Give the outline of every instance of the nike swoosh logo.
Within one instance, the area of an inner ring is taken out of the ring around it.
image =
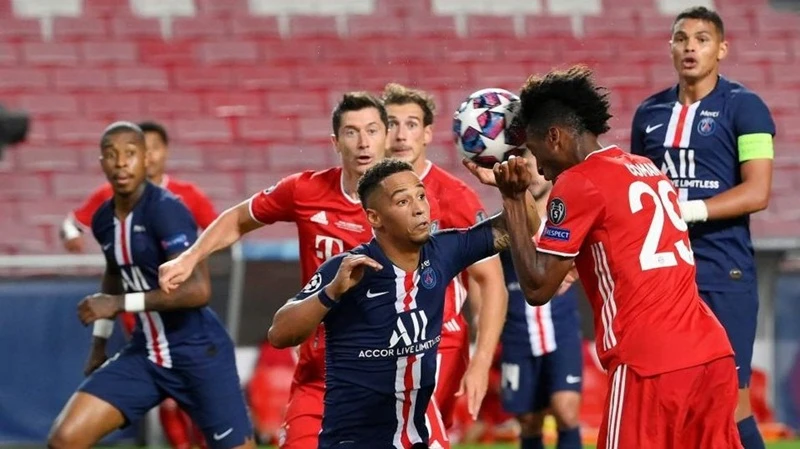
[[[653,126],[648,125],[645,130],[647,134],[651,133],[653,131],[663,126],[663,122],[662,124],[660,124]]]
[[[385,291],[383,292],[372,293],[369,289],[366,294],[366,297],[369,299],[381,296],[386,294],[389,293]]]
[[[110,248],[111,246],[111,244],[106,244],[102,246],[102,250],[104,251]]]
[[[581,377],[580,376],[576,376],[568,375],[566,378],[566,382],[569,384],[573,384],[577,383],[581,381]]]
[[[234,428],[230,428],[224,432],[220,434],[214,433],[212,438],[216,441],[222,440],[230,434],[232,433],[233,429]]]

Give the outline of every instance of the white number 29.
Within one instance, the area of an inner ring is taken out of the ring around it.
[[[675,193],[670,182],[662,179],[658,184],[658,192],[654,191],[649,185],[641,181],[637,181],[631,184],[629,190],[629,200],[631,212],[635,214],[643,210],[642,196],[646,195],[652,198],[654,203],[654,214],[639,256],[641,267],[643,271],[660,268],[676,266],[677,260],[674,251],[657,252],[665,221],[665,213],[672,225],[679,231],[686,231],[688,227],[676,210],[677,204],[668,194]],[[689,264],[694,266],[694,257],[689,245],[682,239],[673,244],[680,258]]]

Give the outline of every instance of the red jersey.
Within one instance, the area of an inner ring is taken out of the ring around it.
[[[200,228],[205,229],[216,219],[217,214],[211,201],[198,187],[191,183],[170,178],[164,175],[161,186],[176,195],[187,207]],[[111,184],[105,183],[90,194],[83,204],[71,213],[77,223],[86,228],[90,228],[93,215],[102,204],[113,196]]]
[[[482,204],[476,192],[464,182],[429,161],[428,166],[421,176],[431,206],[432,230],[455,228],[468,228],[487,217]],[[443,318],[442,337],[440,348],[459,347],[463,345],[462,333],[467,331],[467,323],[461,312],[467,296],[466,281],[466,272],[462,276],[456,277],[448,287],[445,298],[445,306]]]
[[[734,353],[724,330],[700,297],[695,280],[696,272],[686,224],[679,212],[676,192],[671,182],[649,159],[628,154],[613,146],[592,153],[581,163],[563,172],[556,180],[548,202],[546,226],[538,244],[538,251],[573,258],[585,290],[594,311],[597,352],[603,367],[612,372],[620,364],[627,365],[641,376],[649,376],[699,365]]]
[[[279,221],[294,222],[298,228],[299,251],[303,284],[307,282],[326,259],[369,241],[372,237],[372,229],[367,220],[360,202],[344,193],[341,167],[320,171],[306,171],[286,177],[273,186],[254,195],[250,201],[250,210],[252,218],[264,224],[271,224]],[[300,345],[300,356],[293,382],[293,389],[299,384],[314,382],[324,383],[324,331],[320,324],[315,335]]]

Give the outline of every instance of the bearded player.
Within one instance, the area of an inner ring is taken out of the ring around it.
[[[147,176],[149,181],[174,193],[188,208],[200,228],[205,228],[216,218],[217,214],[212,202],[195,184],[170,177],[165,173],[166,163],[169,153],[169,136],[164,126],[155,122],[148,121],[137,124],[144,134],[147,148]],[[90,228],[92,216],[103,203],[113,196],[113,189],[109,183],[105,183],[89,195],[82,205],[72,211],[62,224],[60,235],[64,246],[69,252],[78,253],[83,252],[83,230]],[[191,449],[193,440],[202,448],[206,447],[199,429],[192,425],[191,419],[180,409],[174,400],[166,399],[159,409],[159,415],[166,438],[173,449]],[[122,313],[119,318],[129,336],[135,327],[135,316],[130,313]]]
[[[366,170],[384,158],[388,121],[384,107],[379,99],[367,93],[354,92],[345,94],[332,113],[332,143],[341,160],[341,166],[321,171],[305,171],[286,177],[273,186],[256,194],[248,200],[224,212],[200,237],[197,242],[181,257],[162,266],[159,281],[163,289],[169,290],[184,281],[198,263],[215,251],[227,247],[246,234],[266,225],[281,221],[297,223],[302,281],[307,282],[324,261],[371,239],[372,232],[357,194],[357,183]],[[312,335],[300,345],[300,358],[294,376],[284,426],[285,435],[280,447],[290,449],[316,449],[321,426],[325,386],[324,329],[321,325]]]
[[[505,319],[508,295],[504,285],[502,268],[498,257],[491,257],[468,267],[466,273],[472,286],[467,294],[464,276],[456,277],[447,290],[441,341],[439,348],[439,369],[434,397],[440,408],[446,428],[451,428],[457,395],[467,394],[470,413],[475,420],[487,389],[489,372]],[[432,141],[435,104],[431,96],[425,92],[391,83],[385,87],[382,98],[386,107],[389,121],[388,155],[408,162],[422,181],[431,202],[431,215],[434,229],[467,228],[486,218],[483,206],[475,191],[464,182],[427,160],[427,146]],[[464,303],[468,296],[478,314],[478,332],[476,349],[470,361],[470,346],[468,325],[462,313]]]
[[[720,61],[725,58],[728,50],[722,19],[717,13],[700,6],[680,13],[673,22],[671,44],[673,63],[678,75],[678,84],[651,96],[640,105],[633,119],[631,153],[649,157],[678,187],[681,214],[690,225],[689,233],[697,264],[697,280],[701,295],[725,328],[735,353],[740,392],[736,418],[742,443],[746,449],[764,449],[764,443],[752,414],[749,388],[753,347],[756,334],[758,307],[757,276],[749,226],[749,215],[767,208],[771,187],[775,126],[769,110],[759,96],[736,82],[720,76]]]

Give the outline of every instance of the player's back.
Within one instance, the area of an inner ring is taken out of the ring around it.
[[[696,273],[686,225],[679,213],[676,192],[672,184],[650,160],[625,153],[614,146],[593,153],[582,163],[563,173],[556,181],[572,189],[583,189],[587,207],[600,208],[575,260],[582,282],[595,312],[598,353],[605,366],[611,369],[623,362],[642,376],[651,375],[697,365],[731,354],[732,350],[722,327],[699,297],[695,280]],[[556,232],[549,222],[562,220],[571,212],[566,209],[553,213],[560,205],[555,188],[550,201],[549,221],[545,236]]]
[[[113,198],[99,207],[92,220],[92,230],[101,247],[110,270],[120,272],[125,293],[147,292],[158,288],[158,269],[161,264],[189,247],[197,238],[197,227],[187,207],[171,193],[148,182],[141,197],[130,213],[122,221],[115,216]],[[229,337],[215,313],[208,307],[168,311],[150,311],[137,313],[137,326],[131,338],[131,347],[146,352],[152,362],[168,368],[184,364],[189,365],[195,348],[210,349],[214,344],[229,343]]]

